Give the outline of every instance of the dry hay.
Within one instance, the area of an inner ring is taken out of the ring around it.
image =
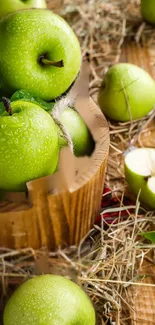
[[[121,213],[124,210],[128,212],[128,217],[126,221],[121,222],[121,216],[119,224],[112,224],[107,226],[106,223],[100,225],[96,224],[85,239],[81,243],[78,248],[72,247],[63,250],[59,249],[57,252],[35,251],[31,249],[24,249],[20,251],[13,251],[3,248],[0,249],[0,272],[2,289],[1,298],[4,302],[7,295],[21,283],[36,274],[47,273],[61,274],[73,280],[84,288],[91,298],[95,306],[98,316],[98,325],[105,324],[130,324],[129,320],[132,314],[132,309],[129,305],[128,293],[128,289],[131,284],[143,285],[142,280],[145,274],[139,275],[139,270],[144,260],[148,261],[153,263],[153,257],[147,255],[151,250],[151,246],[144,243],[139,233],[148,229],[154,222],[153,214],[151,212],[147,213],[142,210],[140,216],[138,203],[137,206],[110,208],[109,212],[117,211]]]
[[[154,113],[138,121],[126,123],[117,123],[109,122],[111,140],[106,179],[106,185],[111,188],[103,197],[105,203],[110,192],[117,200],[117,204],[104,208],[101,213],[101,222],[96,223],[87,236],[80,244],[78,248],[74,247],[67,248],[63,250],[59,249],[55,252],[49,252],[45,250],[35,251],[30,248],[17,251],[0,248],[1,305],[3,306],[7,298],[18,285],[28,278],[37,274],[50,272],[65,275],[83,287],[92,299],[98,315],[98,325],[132,324],[133,311],[131,306],[128,288],[134,283],[138,287],[143,285],[142,279],[147,275],[140,271],[144,261],[154,264],[154,257],[152,253],[153,246],[142,238],[139,233],[153,228],[155,223],[154,212],[148,211],[141,207],[137,198],[128,207],[124,202],[124,197],[129,193],[124,179],[123,166],[123,152],[135,144],[155,147],[155,143],[153,139],[154,125],[149,121],[153,121]],[[82,0],[62,0],[49,2],[49,6],[64,17],[72,26],[80,40],[83,56],[89,53],[90,65],[90,93],[96,101],[97,92],[104,74],[110,65],[120,61],[123,42],[131,40],[147,47],[153,46],[155,42],[155,30],[149,25],[143,22],[139,10],[139,0],[115,0],[111,1],[93,0],[86,1]],[[118,219],[109,224],[104,219],[104,212],[116,214]]]

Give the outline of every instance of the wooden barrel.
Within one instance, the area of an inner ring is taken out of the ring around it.
[[[96,216],[100,211],[100,206],[102,197],[107,159],[109,146],[109,133],[107,123],[102,113],[95,103],[90,98],[88,107],[80,101],[77,106],[77,109],[87,124],[91,132],[96,144],[95,149],[91,157],[76,158],[71,152],[69,148],[62,149],[60,159],[59,171],[53,175],[32,181],[27,184],[28,192],[27,196],[23,193],[8,193],[6,201],[0,203],[0,246],[19,249],[25,247],[30,247],[37,249],[45,246],[51,249],[66,245],[77,245],[80,241],[87,233],[93,225]]]

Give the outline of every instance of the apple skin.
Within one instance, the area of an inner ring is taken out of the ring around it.
[[[26,1],[18,0],[1,0],[0,7],[0,18],[12,12],[19,10],[31,8],[47,8],[47,5],[45,0],[24,0]]]
[[[126,155],[125,160],[124,167],[125,177],[129,187],[133,194],[137,197],[137,194],[138,196],[140,190],[141,190],[139,198],[140,202],[144,204],[147,208],[148,207],[152,209],[155,209],[155,193],[152,192],[149,187],[148,184],[147,176],[137,174],[136,172],[132,171],[128,167],[126,161],[127,157]],[[135,149],[138,150],[140,149]]]
[[[84,325],[95,325],[95,312],[91,301],[84,291],[76,284],[62,276],[48,274],[35,277],[22,284],[14,293],[6,305],[4,312],[4,325],[20,325],[18,324],[27,325],[69,325],[73,324]]]
[[[155,1],[153,0],[141,0],[141,12],[144,19],[148,22],[152,24],[155,24]]]
[[[55,170],[57,166],[59,153],[58,136],[56,125],[50,115],[46,111],[36,104],[18,100],[11,103],[13,115],[9,117],[8,113],[4,113],[0,118],[0,189],[6,191],[26,191],[26,183],[31,180],[52,174]]]
[[[104,114],[108,117],[113,120],[120,121],[130,121],[131,117],[129,112],[128,105],[129,105],[133,121],[146,115],[152,110],[155,103],[155,82],[151,76],[144,70],[137,66],[129,63],[118,63],[109,68],[104,78],[99,91],[98,100],[99,105]],[[124,85],[125,92],[122,90]]]
[[[28,90],[36,97],[38,97],[46,101],[50,101],[58,97],[68,90],[76,78],[80,70],[82,56],[79,42],[75,34],[72,29],[65,20],[51,11],[46,9],[31,9],[14,12],[4,17],[0,21],[0,45],[1,49],[0,54],[0,69],[1,93],[6,97],[10,97],[16,91],[22,89]],[[57,67],[49,65],[42,65],[39,61],[39,57],[45,55],[47,60],[58,61],[63,60],[64,67]]]
[[[79,114],[72,108],[66,108],[60,117],[60,120],[62,123],[66,128],[72,140],[74,148],[74,152],[75,156],[79,157],[80,156],[91,155],[92,152],[94,148],[94,142],[90,132],[87,126]],[[59,143],[61,148],[65,146],[67,146],[67,142],[63,137],[62,133],[59,128]]]

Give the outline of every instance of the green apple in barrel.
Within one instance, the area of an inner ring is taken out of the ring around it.
[[[0,5],[0,18],[12,12],[23,9],[32,8],[47,8],[47,5],[45,0],[1,0]]]
[[[155,24],[155,1],[153,0],[141,0],[141,12],[144,19],[148,22],[152,24]]]
[[[11,103],[4,97],[4,101],[7,111],[0,116],[0,190],[9,191],[26,191],[26,183],[31,180],[52,174],[55,170],[57,166],[59,154],[58,135],[56,126],[51,116],[43,109],[39,106],[33,103],[20,100]]]
[[[133,64],[129,63],[118,63],[109,68],[109,69],[105,75],[99,91],[98,100],[99,105],[104,114],[108,117],[113,120],[120,121],[126,121],[135,120],[143,117],[149,113],[153,109],[155,102],[155,82],[151,76],[143,69]]]
[[[4,312],[4,325],[44,325],[96,325],[96,320],[95,311],[91,301],[85,292],[78,285],[62,276],[56,275],[48,274],[35,277],[25,282],[16,290],[7,303]]]
[[[131,190],[136,196],[140,194],[139,198],[141,202],[152,209],[155,209],[155,149],[151,148],[136,148],[127,154],[125,158],[125,176],[129,186]]]
[[[0,70],[1,92],[5,97],[9,97],[16,91],[22,89],[28,90],[36,97],[38,97],[46,101],[50,101],[60,96],[68,90],[76,79],[81,67],[81,51],[79,42],[73,30],[64,19],[47,9],[30,9],[18,11],[4,17],[0,21]]]
[[[90,132],[87,126],[79,114],[74,109],[69,107],[65,109],[63,113],[61,114],[60,119],[61,122],[68,132],[70,136],[73,143],[74,153],[76,157],[80,156],[91,155],[94,149],[94,141]],[[65,146],[67,146],[67,142],[63,136],[63,135],[59,128],[59,143],[61,148]]]

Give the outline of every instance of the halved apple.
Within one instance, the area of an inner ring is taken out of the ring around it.
[[[136,148],[128,153],[125,158],[124,166],[125,172],[125,176],[130,189],[133,193],[136,197],[139,193],[140,194],[139,198],[140,202],[144,203],[146,206],[152,208],[150,209],[155,209],[155,149],[151,148]]]

